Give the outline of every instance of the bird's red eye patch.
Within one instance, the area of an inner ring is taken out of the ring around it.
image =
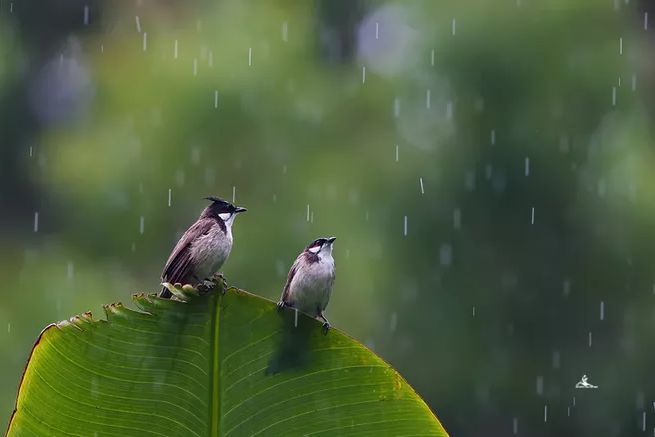
[[[308,249],[316,252],[321,248],[324,242],[324,239],[317,239],[308,246]]]

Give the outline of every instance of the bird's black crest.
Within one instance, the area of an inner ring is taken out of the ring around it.
[[[233,212],[237,209],[233,204],[225,200],[218,197],[213,196],[209,196],[204,199],[214,202],[208,207],[215,213]]]

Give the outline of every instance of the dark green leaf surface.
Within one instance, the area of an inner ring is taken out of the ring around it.
[[[89,313],[47,327],[38,339],[27,365],[8,432],[12,436],[70,435],[77,436],[268,436],[297,435],[325,436],[340,435],[447,435],[440,423],[421,399],[395,370],[361,344],[334,329],[324,336],[319,322],[289,309],[279,314],[272,302],[236,289],[229,289],[225,295],[214,293],[199,297],[186,294],[186,302],[159,299],[153,296],[139,295],[133,297],[140,311],[131,310],[120,304],[106,306],[107,320],[94,320]]]

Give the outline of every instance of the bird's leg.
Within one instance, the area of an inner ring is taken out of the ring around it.
[[[281,299],[277,304],[277,309],[278,311],[282,311],[286,305],[286,303]]]
[[[226,289],[227,291],[228,286],[227,282],[223,274],[219,272],[218,272],[213,275],[211,279],[215,282],[220,282],[222,285],[222,289],[221,293],[225,295]]]
[[[318,311],[317,319],[321,320],[324,322],[322,327],[324,331],[324,334],[327,334],[328,330],[330,329],[331,325],[324,315],[322,311]]]

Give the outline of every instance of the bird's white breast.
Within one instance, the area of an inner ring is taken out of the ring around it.
[[[296,307],[300,310],[309,314],[315,314],[318,310],[323,311],[329,302],[330,297],[335,275],[335,265],[333,257],[329,254],[321,257],[318,262],[304,264],[294,277],[291,282],[289,290],[291,299]]]
[[[201,280],[209,277],[218,271],[224,263],[229,255],[231,250],[233,241],[231,228],[227,225],[225,234],[218,224],[214,224],[208,233],[197,238],[191,245],[191,255],[196,266],[196,275]]]

